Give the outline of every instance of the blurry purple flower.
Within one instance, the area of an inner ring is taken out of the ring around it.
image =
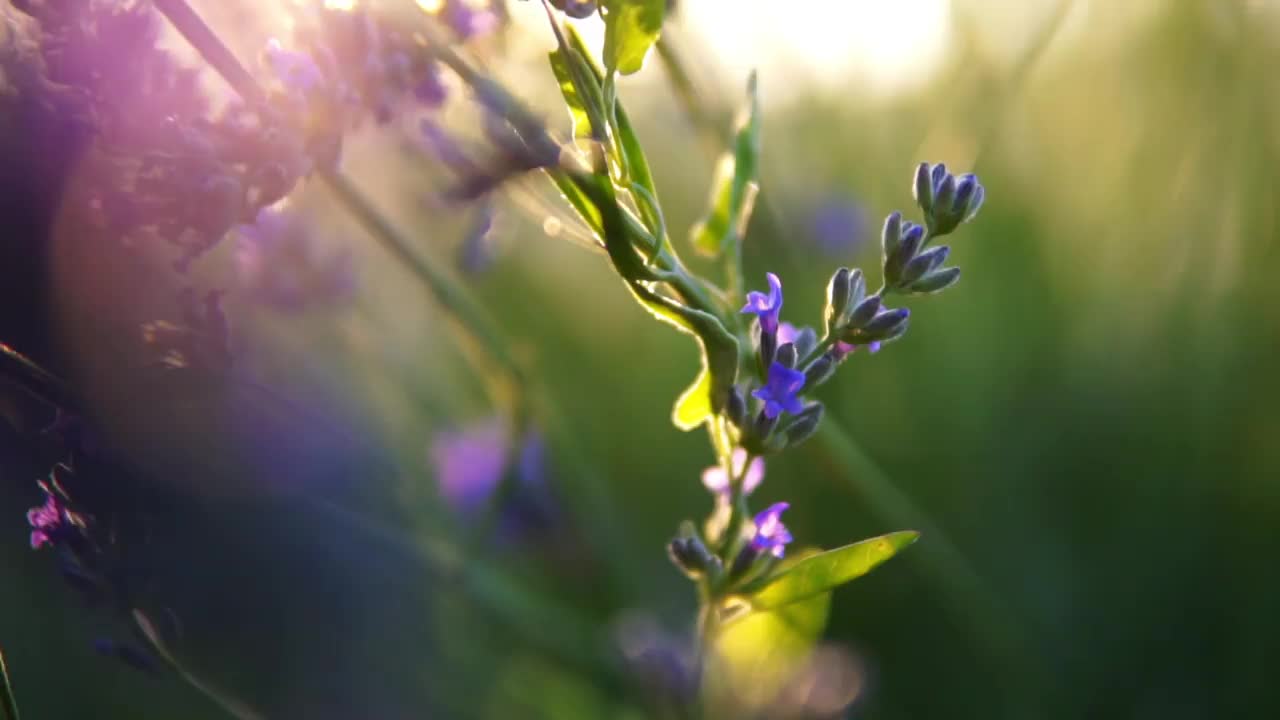
[[[478,6],[467,0],[448,0],[443,12],[445,19],[459,37],[464,40],[490,33],[498,27],[500,20],[498,15],[492,8],[485,6]]]
[[[458,431],[441,433],[433,440],[430,456],[441,494],[449,505],[464,512],[474,511],[481,507],[498,487],[507,464],[508,434],[504,421],[499,418],[494,419]]]
[[[264,208],[258,215],[254,224],[239,227],[240,238],[236,250],[238,273],[242,284],[255,299],[280,309],[300,310],[313,305],[330,305],[348,300],[355,294],[356,277],[351,256],[347,251],[325,249],[316,232],[317,226],[303,212],[287,209]]]
[[[614,624],[614,636],[629,675],[659,707],[674,702],[679,705],[691,702],[696,695],[698,684],[698,670],[693,646],[685,636],[669,632],[651,615],[637,611],[626,611]]]
[[[846,256],[857,251],[866,238],[866,213],[860,205],[848,200],[832,199],[820,206],[811,217],[810,230],[816,245],[823,251],[831,255]]]
[[[72,511],[68,506],[57,479],[57,468],[47,481],[39,481],[39,486],[46,496],[43,504],[30,509],[27,514],[27,521],[31,528],[30,543],[32,549],[39,549],[47,545],[56,544],[70,535],[82,533],[87,524],[84,517]]]
[[[413,86],[413,92],[416,99],[429,108],[437,108],[444,104],[447,97],[447,90],[438,63],[431,61],[426,65],[424,70]]]
[[[743,492],[749,495],[759,486],[763,479],[765,472],[765,465],[763,457],[757,457],[753,459],[748,467],[744,468],[748,454],[744,448],[736,448],[733,452],[731,458],[731,471],[734,477],[743,477]],[[727,498],[730,492],[731,479],[723,466],[718,465],[707,468],[703,473],[702,480],[705,487],[719,498],[723,497]]]
[[[772,505],[754,517],[755,533],[751,541],[751,547],[758,552],[769,551],[775,558],[782,558],[785,553],[785,546],[794,540],[792,536],[781,520],[781,514],[789,508],[789,503],[781,502]]]
[[[778,329],[778,320],[783,301],[782,291],[780,279],[774,273],[767,273],[766,275],[770,290],[768,295],[757,291],[748,292],[746,303],[740,312],[757,315],[762,329],[765,333],[776,333]]]
[[[775,361],[770,367],[766,384],[751,394],[765,403],[764,414],[770,419],[774,418],[784,411],[794,415],[800,413],[804,406],[796,394],[804,387],[805,377],[803,372],[789,368]]]
[[[302,52],[286,50],[278,39],[270,38],[265,49],[265,57],[277,79],[290,92],[306,95],[320,88],[325,82],[325,77],[319,66],[311,56]]]

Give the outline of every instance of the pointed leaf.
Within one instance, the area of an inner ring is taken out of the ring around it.
[[[568,44],[558,26],[553,25],[559,46],[557,50],[548,53],[549,61],[572,119],[574,137],[591,138],[603,143],[607,138],[607,127],[605,105],[600,79],[594,71],[584,52]]]
[[[698,251],[709,256],[718,256],[731,244],[741,242],[750,219],[758,190],[761,125],[756,78],[753,73],[748,82],[746,102],[739,111],[735,126],[732,150],[723,154],[719,159],[713,179],[707,213],[691,230],[691,241]]]
[[[711,375],[704,366],[692,384],[679,397],[674,408],[672,419],[674,425],[680,430],[687,431],[695,429],[705,421],[714,412],[711,403]]]
[[[917,540],[920,534],[914,531],[900,531],[869,539],[809,557],[777,575],[761,590],[751,597],[752,606],[758,610],[781,608],[827,592],[867,573]]]
[[[615,70],[624,75],[630,75],[640,70],[649,51],[660,35],[666,7],[666,0],[606,0],[604,60],[607,69],[611,72]]]

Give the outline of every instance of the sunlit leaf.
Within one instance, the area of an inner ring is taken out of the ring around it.
[[[656,203],[658,195],[651,169],[638,137],[620,100],[614,99],[613,117],[620,151],[624,154],[631,181],[645,191]],[[576,57],[581,58],[584,67],[599,86],[603,85],[605,77],[604,72],[591,58],[590,52],[581,36],[573,26],[566,26],[565,31],[566,42],[569,49],[577,53]],[[637,205],[645,216],[646,223],[650,230],[656,234],[660,230],[655,211],[649,205],[647,198],[638,198]]]
[[[628,75],[640,70],[649,51],[660,35],[666,7],[666,0],[606,0],[604,59],[606,68]]]
[[[738,115],[735,125],[732,150],[721,155],[714,173],[706,215],[691,230],[691,242],[698,251],[709,256],[718,256],[731,244],[740,243],[750,219],[758,190],[761,125],[756,79],[753,73],[748,82],[746,100]]]
[[[819,593],[801,601],[771,610],[753,609],[724,623],[712,639],[707,671],[707,695],[719,706],[717,710],[745,712],[769,704],[804,665],[825,628],[830,608],[830,593]]]
[[[768,585],[751,597],[752,606],[758,610],[782,608],[828,592],[832,589],[864,575],[917,540],[920,534],[913,531],[900,531],[869,539],[808,557],[775,576]]]
[[[714,412],[711,403],[711,375],[704,367],[699,373],[693,384],[682,393],[678,399],[674,408],[672,420],[678,429],[686,431],[695,429],[705,421]]]
[[[568,44],[563,34],[556,27],[556,36],[560,47],[548,54],[550,64],[572,119],[574,136],[580,138],[593,138],[600,143],[607,140],[607,126],[605,104],[599,76],[593,70],[584,52]]]

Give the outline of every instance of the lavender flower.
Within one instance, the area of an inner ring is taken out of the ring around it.
[[[443,10],[444,18],[460,39],[465,40],[490,33],[499,26],[499,17],[491,7],[481,7],[465,0],[448,0]]]
[[[325,77],[319,66],[311,56],[304,52],[286,50],[278,39],[272,37],[268,42],[264,51],[264,55],[276,78],[286,90],[292,93],[305,96],[321,88],[325,83]]]
[[[87,526],[87,519],[82,515],[71,510],[58,477],[64,466],[56,466],[47,481],[39,481],[38,485],[45,495],[45,500],[42,505],[31,508],[27,514],[27,522],[31,526],[30,543],[32,549],[39,549],[47,545],[56,545],[66,539],[83,534]]]
[[[744,448],[736,448],[731,455],[731,467],[728,473],[722,465],[712,466],[703,471],[702,480],[705,487],[720,499],[727,500],[731,491],[732,478],[743,477],[742,488],[744,494],[750,495],[762,482],[765,472],[765,465],[763,457],[756,457],[746,466],[748,454]]]
[[[765,403],[764,412],[765,416],[770,419],[776,418],[783,411],[794,415],[802,411],[803,405],[797,394],[803,387],[805,380],[804,373],[787,367],[775,361],[769,366],[767,383],[751,394]]]
[[[478,510],[492,495],[499,485],[507,464],[508,432],[505,424],[499,417],[458,431],[440,433],[431,445],[430,458],[441,494],[449,505],[463,512]]]
[[[773,334],[777,332],[779,323],[779,315],[783,302],[782,289],[780,280],[773,272],[766,275],[770,290],[768,295],[757,291],[748,292],[746,303],[740,312],[757,316],[763,333]]]
[[[755,532],[750,542],[750,548],[759,553],[768,552],[776,558],[782,558],[785,553],[785,546],[794,540],[792,536],[781,520],[781,514],[790,507],[788,502],[780,502],[772,505],[756,515],[754,519]]]

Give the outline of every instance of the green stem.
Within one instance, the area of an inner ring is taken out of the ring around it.
[[[2,649],[0,649],[0,707],[3,707],[6,720],[20,720],[20,716],[14,692],[10,680]]]

